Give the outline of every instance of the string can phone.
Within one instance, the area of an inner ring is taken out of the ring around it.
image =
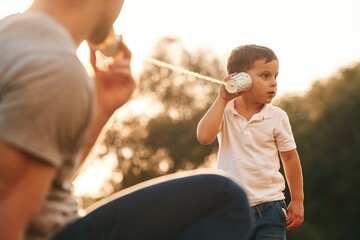
[[[226,86],[225,84],[225,89],[230,93],[238,93],[246,91],[252,86],[252,81],[251,77],[248,73],[244,72],[241,72],[232,77],[228,80]]]
[[[119,41],[121,41],[121,36],[115,34],[114,28],[111,28],[106,38],[99,44],[93,44],[89,43],[90,48],[100,51],[104,56],[111,57],[115,56],[119,51]]]
[[[219,82],[225,85],[225,89],[230,93],[237,93],[242,92],[247,90],[252,86],[252,82],[251,76],[245,72],[241,72],[230,78],[226,83],[225,83],[208,78],[205,80],[210,80],[215,82]],[[90,48],[95,49],[101,52],[104,56],[111,57],[115,56],[119,51],[119,41],[121,41],[121,36],[116,35],[113,28],[111,28],[108,35],[102,43],[96,45],[89,43]],[[158,65],[160,65],[158,60],[152,60],[151,63]],[[199,75],[201,74],[193,73],[191,74],[196,74],[197,77],[205,78],[206,77]],[[189,73],[189,71],[183,70],[181,68],[181,72]],[[164,67],[170,68],[167,63]],[[161,65],[166,64],[161,62]],[[174,68],[172,65],[170,69]],[[178,70],[180,69],[175,69]]]

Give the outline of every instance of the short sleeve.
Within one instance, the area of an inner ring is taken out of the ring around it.
[[[275,135],[276,143],[280,152],[283,152],[292,150],[296,148],[296,145],[291,126],[288,116],[285,111],[281,110],[280,109],[279,114],[278,125],[275,131]]]
[[[27,55],[19,60],[4,74],[0,88],[0,138],[18,148],[35,156],[56,167],[60,166],[67,156],[75,154],[82,142],[91,117],[92,100],[91,95],[92,90],[89,78],[75,54],[58,54],[42,52]]]

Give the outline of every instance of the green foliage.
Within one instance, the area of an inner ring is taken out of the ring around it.
[[[307,222],[304,222],[301,227],[295,229],[290,231],[287,231],[287,239],[290,240],[324,240],[327,238],[324,238],[322,233],[313,225]]]
[[[161,116],[160,118],[154,119],[150,121],[148,126],[149,132],[148,138],[146,140],[146,145],[153,149],[168,149],[170,157],[172,160],[172,168],[177,170],[181,169],[194,168],[200,165],[204,159],[203,150],[199,145],[194,135],[196,131],[196,127],[195,122],[193,119],[182,121],[174,121],[171,117],[167,116]]]
[[[351,68],[341,70],[338,75],[331,78],[326,81],[316,81],[310,91],[302,97],[296,96],[291,99],[283,99],[280,104],[288,113],[292,122],[293,130],[297,140],[299,154],[301,157],[304,175],[305,187],[305,221],[315,230],[321,234],[323,239],[360,239],[360,234],[357,230],[360,223],[360,208],[358,202],[360,195],[356,188],[360,181],[360,176],[358,172],[360,168],[360,113],[358,109],[360,102],[360,64]]]
[[[117,171],[124,177],[121,182],[112,182],[115,191],[155,177],[183,170],[194,169],[204,164],[206,157],[213,153],[216,143],[206,146],[200,145],[196,138],[196,128],[198,122],[218,92],[218,85],[201,79],[179,73],[172,70],[147,63],[139,77],[138,89],[133,99],[137,101],[150,101],[149,107],[142,113],[131,114],[131,101],[129,105],[129,111],[123,109],[119,111],[127,113],[115,120],[103,141],[106,151],[101,152],[100,158],[107,155],[109,149],[115,149],[119,163]],[[179,39],[171,38],[159,39],[152,57],[170,64],[214,78],[222,79],[224,75],[221,61],[208,49],[200,49],[195,52],[191,53],[186,50]]]

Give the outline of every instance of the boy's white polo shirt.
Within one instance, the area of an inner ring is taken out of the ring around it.
[[[280,159],[277,151],[289,151],[296,148],[295,140],[293,136],[289,119],[285,111],[277,107],[267,103],[260,112],[256,114],[248,121],[235,110],[234,103],[234,99],[228,103],[224,113],[221,128],[218,134],[219,150],[218,155],[217,168],[228,172],[243,186],[247,193],[250,203],[252,206],[260,203],[284,199],[285,179],[279,171],[280,167]]]

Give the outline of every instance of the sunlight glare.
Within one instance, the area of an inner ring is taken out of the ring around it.
[[[109,153],[101,159],[97,159],[91,162],[86,168],[73,182],[74,186],[74,196],[85,196],[93,198],[96,198],[107,195],[112,191],[103,187],[108,181],[113,180],[118,182],[122,182],[123,178],[121,174],[113,175],[113,170],[116,169],[118,163],[116,154],[114,151]]]
[[[8,1],[2,0],[0,3],[0,19],[11,14],[18,13],[20,13],[24,11],[31,5],[33,1],[31,0],[14,0]]]
[[[148,118],[155,116],[163,111],[163,105],[159,103],[156,103],[153,99],[149,97],[150,98],[141,97],[143,98],[134,98],[124,106],[121,109],[121,111],[117,111],[117,118],[121,119],[125,117],[125,118],[129,116],[127,115],[130,113],[137,116],[140,116]]]

